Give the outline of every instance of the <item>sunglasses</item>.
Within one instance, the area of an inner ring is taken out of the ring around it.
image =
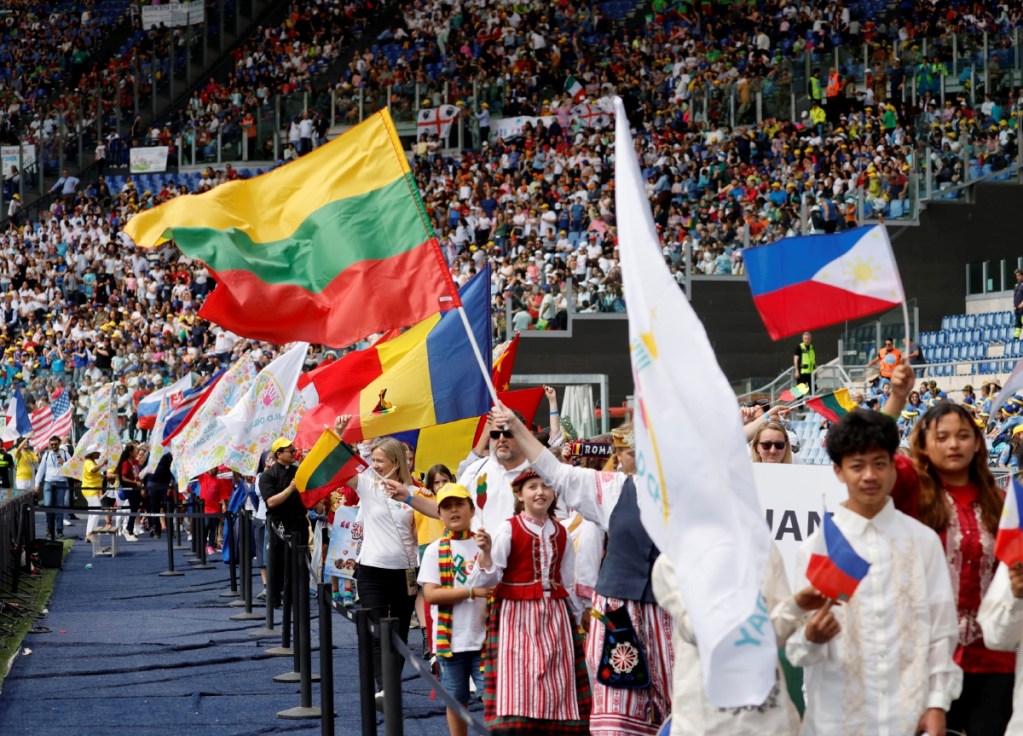
[[[773,448],[774,449],[780,451],[785,449],[786,445],[785,441],[764,441],[758,443],[761,450],[767,451]]]
[[[512,439],[513,435],[512,431],[507,429],[502,430],[491,430],[489,433],[491,439],[495,440],[502,436],[508,439]]]

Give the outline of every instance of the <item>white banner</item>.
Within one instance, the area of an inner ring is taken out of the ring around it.
[[[204,23],[205,17],[205,6],[203,0],[194,0],[190,2],[174,3],[155,5],[142,6],[142,27],[146,30],[162,24],[167,27],[177,27]]]
[[[491,122],[491,137],[506,140],[522,136],[526,125],[530,124],[535,128],[539,120],[543,121],[545,126],[549,126],[556,118],[556,116],[544,116],[540,117],[521,116],[517,117],[496,119]]]
[[[130,173],[161,173],[167,170],[169,147],[165,146],[155,146],[153,147],[134,147],[130,149]]]
[[[2,159],[2,170],[4,179],[11,179],[12,167],[20,171],[24,170],[31,171],[36,163],[36,149],[35,145],[24,145],[22,146],[4,146],[0,147],[0,159]]]
[[[772,540],[781,553],[790,585],[795,586],[796,552],[820,524],[822,508],[831,514],[847,499],[846,488],[837,480],[831,465],[807,465],[754,463],[754,474],[758,496]]]

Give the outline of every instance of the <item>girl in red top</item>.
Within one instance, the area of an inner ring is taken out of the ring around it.
[[[1011,717],[1015,664],[1015,653],[987,650],[976,616],[997,564],[992,551],[1004,497],[988,467],[984,434],[965,407],[944,401],[931,408],[918,422],[910,438],[912,458],[896,455],[897,480],[891,495],[897,508],[937,531],[945,549],[957,607],[960,634],[954,660],[964,671],[963,691],[947,714],[947,728],[977,736],[1002,736]]]

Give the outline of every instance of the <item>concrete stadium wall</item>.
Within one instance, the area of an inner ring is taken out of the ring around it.
[[[942,316],[966,311],[965,263],[989,259],[1014,258],[1023,253],[1019,233],[1023,231],[1023,187],[1013,184],[979,185],[975,190],[975,203],[930,202],[917,227],[892,228],[890,232],[907,296],[918,300],[921,330],[937,330]],[[693,306],[703,322],[721,366],[731,382],[753,377],[772,378],[791,364],[796,337],[775,343],[769,338],[756,311],[745,279],[705,278],[693,283]],[[633,390],[628,351],[628,325],[624,315],[575,315],[567,333],[524,333],[515,372],[519,374],[560,373],[608,373],[610,405],[619,406]],[[814,331],[814,341],[820,366],[837,357],[838,340],[844,335],[844,325]],[[1012,308],[1010,299],[1004,306],[995,308]]]

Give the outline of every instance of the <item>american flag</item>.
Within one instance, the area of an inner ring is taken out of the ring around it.
[[[73,415],[69,392],[60,388],[52,397],[52,403],[46,407],[30,413],[30,420],[32,428],[31,444],[36,451],[40,451],[46,447],[50,437],[55,435],[62,438],[72,432]]]

